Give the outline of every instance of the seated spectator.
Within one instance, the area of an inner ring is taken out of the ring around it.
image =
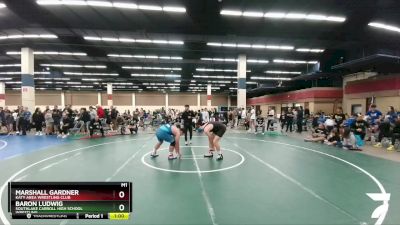
[[[312,134],[312,136],[305,138],[304,141],[309,142],[324,142],[326,138],[328,135],[327,131],[324,125],[324,124],[321,123],[314,131]]]
[[[393,106],[389,106],[388,110],[389,108],[389,110],[386,115],[388,118],[390,123],[394,125],[398,117],[398,115],[396,111],[395,111]]]
[[[395,149],[396,140],[400,141],[400,119],[397,119],[395,123],[395,127],[394,125],[392,135],[391,141],[392,141],[391,145],[386,149],[390,151],[396,150]]]
[[[259,115],[258,116],[256,120],[255,131],[256,134],[261,127],[262,133],[263,135],[265,132],[265,121],[261,114]]]
[[[73,127],[73,121],[71,117],[69,117],[67,113],[63,113],[62,118],[62,120],[60,124],[60,135],[59,133],[58,137],[66,138],[68,136],[69,130],[69,129]]]
[[[355,134],[353,135],[358,135],[360,136],[362,140],[364,140],[366,135],[367,129],[369,128],[369,124],[365,121],[362,115],[359,115],[357,118],[357,119],[353,125],[351,127],[351,131]]]
[[[334,128],[336,124],[334,118],[333,120],[333,116],[328,116],[325,121],[324,124],[326,128],[328,133],[330,133],[333,128]]]
[[[326,140],[323,142],[327,145],[334,146],[340,146],[341,142],[341,140],[339,132],[337,128],[333,128],[335,129],[332,129]]]
[[[343,122],[346,118],[346,117],[343,113],[343,109],[340,107],[339,106],[336,110],[336,112],[333,116],[332,118],[335,120],[336,126],[339,129],[343,123]]]
[[[369,111],[365,115],[369,117],[371,121],[370,120],[370,125],[375,125],[377,121],[381,118],[382,114],[379,110],[376,109],[376,105],[374,104],[372,104]]]
[[[380,122],[378,132],[379,130],[379,133],[377,141],[378,143],[373,146],[375,147],[382,147],[382,143],[381,142],[384,137],[391,137],[391,126],[389,118],[385,118],[383,122]]]
[[[349,150],[353,150],[357,149],[356,143],[356,139],[354,133],[350,131],[352,130],[350,128],[346,127],[343,132],[342,137],[342,143],[343,149]]]
[[[89,127],[90,137],[94,137],[93,136],[95,130],[101,131],[100,132],[103,138],[104,136],[104,131],[100,118],[99,120],[99,116],[96,116],[95,119],[91,120]]]
[[[128,123],[128,128],[130,131],[132,135],[134,131],[136,135],[138,132],[138,128],[137,121],[138,123],[137,119],[130,119]]]

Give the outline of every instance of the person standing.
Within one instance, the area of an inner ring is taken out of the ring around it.
[[[185,145],[192,144],[193,123],[193,119],[195,116],[193,110],[189,110],[189,105],[185,105],[185,109],[181,116],[181,117],[183,121],[183,131],[185,135]],[[190,138],[189,142],[188,143],[187,132],[189,132]]]
[[[269,127],[273,124],[273,121],[275,117],[275,111],[273,107],[270,107],[269,112],[268,110],[267,125],[267,131],[269,131]]]
[[[255,125],[256,117],[256,112],[254,106],[251,106],[250,115],[250,126],[249,131],[250,133],[253,129],[255,130],[256,123]]]
[[[346,117],[343,113],[343,111],[341,107],[338,107],[336,110],[336,112],[333,116],[334,121],[335,119],[336,127],[339,129],[343,123],[346,118]]]
[[[43,135],[42,130],[43,125],[44,121],[44,116],[40,109],[41,108],[36,108],[36,109],[33,115],[32,116],[32,121],[35,127],[36,133],[35,135],[37,136],[38,135],[42,136]]]
[[[303,108],[304,107],[300,106],[297,112],[297,132],[300,133],[302,132],[303,125],[303,121],[304,115]]]
[[[29,129],[31,118],[32,113],[29,111],[27,107],[25,107],[22,113],[22,135],[26,135],[26,131],[29,130]]]
[[[119,114],[115,107],[111,106],[110,107],[110,111],[111,123],[113,124],[112,128],[114,129],[112,130],[117,130],[118,126],[117,121],[118,114]]]
[[[288,109],[285,116],[286,120],[286,131],[287,133],[290,128],[290,132],[293,132],[293,126],[294,114],[291,108],[288,108]]]

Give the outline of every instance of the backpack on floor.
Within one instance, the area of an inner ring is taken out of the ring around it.
[[[355,135],[356,141],[356,145],[359,147],[365,146],[363,145],[365,144],[360,135]]]

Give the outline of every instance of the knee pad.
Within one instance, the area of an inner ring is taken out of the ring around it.
[[[176,143],[175,141],[171,143],[170,146],[171,146],[175,147]]]

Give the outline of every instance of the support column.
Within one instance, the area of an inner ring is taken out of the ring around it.
[[[22,103],[21,101],[22,106],[27,107],[30,112],[34,112],[35,108],[35,98],[34,73],[34,57],[33,50],[29,48],[22,48],[21,51],[21,95]]]
[[[132,105],[134,111],[136,108],[136,94],[134,93],[132,93]]]
[[[61,109],[63,109],[64,108],[66,104],[65,103],[65,92],[62,91],[61,94]]]
[[[4,109],[5,105],[5,84],[4,82],[0,82],[0,107],[3,107]]]
[[[228,95],[228,108],[231,107],[231,97],[232,96]]]
[[[201,96],[199,92],[197,95],[197,109],[200,110],[201,108]]]
[[[212,97],[211,84],[208,84],[207,87],[207,108],[210,109],[212,105]]]
[[[98,92],[97,97],[97,105],[100,105],[101,107],[102,103],[102,99],[101,92]]]
[[[113,98],[112,94],[113,92],[112,87],[112,83],[107,83],[107,106],[109,107],[113,105]]]
[[[167,92],[165,95],[165,110],[168,110],[169,104],[169,97]]]
[[[238,56],[237,78],[238,78],[237,97],[237,106],[242,108],[246,108],[246,63],[247,65],[246,59],[246,55],[242,54]]]

